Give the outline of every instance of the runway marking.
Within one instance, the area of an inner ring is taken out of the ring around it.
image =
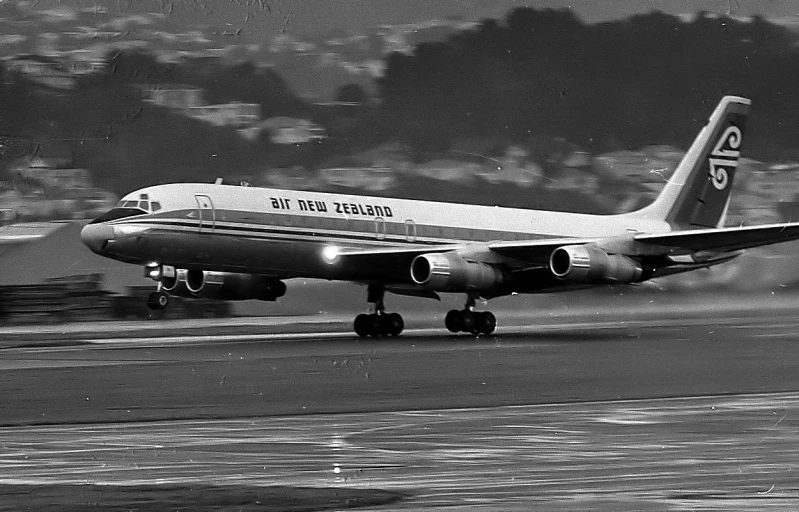
[[[404,337],[360,338],[351,331],[327,331],[292,333],[258,333],[236,334],[189,334],[176,336],[150,337],[88,338],[80,341],[95,345],[117,345],[154,346],[178,344],[200,344],[212,342],[270,342],[332,339],[403,340],[410,336],[427,337],[451,337],[457,339],[470,339],[475,337],[466,333],[454,334],[447,331],[442,327],[430,327],[426,328],[410,328],[403,331]],[[676,326],[673,320],[629,322],[621,321],[593,322],[579,322],[539,325],[533,324],[499,325],[497,333],[487,336],[483,335],[478,339],[491,339],[506,336],[526,334],[543,334],[555,332],[586,330],[598,331],[611,330],[638,329],[686,326],[707,324],[707,320],[697,319],[692,321],[682,321]],[[56,351],[61,347],[45,347]],[[757,328],[750,326],[740,326],[744,328]]]
[[[125,345],[141,347],[153,347],[177,345],[237,342],[274,342],[339,340],[343,339],[385,341],[413,341],[411,337],[448,337],[461,340],[478,339],[488,340],[507,335],[531,334],[584,329],[590,328],[593,330],[622,329],[626,327],[617,323],[598,324],[592,323],[565,324],[542,326],[521,325],[517,326],[502,326],[502,332],[477,338],[467,333],[457,334],[450,333],[443,328],[417,328],[405,329],[401,337],[359,338],[354,332],[344,331],[328,331],[293,333],[261,333],[209,335],[205,334],[191,334],[176,336],[133,337],[101,338],[89,338],[78,340],[88,345],[76,346],[54,346],[38,347],[33,346],[5,349],[8,350],[21,350],[41,352],[59,352],[69,350],[85,350],[86,346]]]
[[[793,332],[779,332],[777,333],[761,333],[753,334],[752,337],[763,338],[795,338],[799,337],[799,333]]]

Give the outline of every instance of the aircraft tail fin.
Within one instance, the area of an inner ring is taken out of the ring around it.
[[[652,218],[665,220],[675,229],[694,229],[722,227],[724,223],[734,176],[739,161],[741,145],[751,101],[745,97],[725,96],[720,102],[661,192],[654,202],[636,213]]]

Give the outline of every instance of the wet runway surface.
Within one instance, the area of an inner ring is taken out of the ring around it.
[[[751,309],[720,315],[698,310],[672,315],[642,311],[622,321],[592,313],[528,325],[506,321],[499,335],[477,339],[449,335],[420,326],[398,340],[358,340],[335,326],[327,333],[259,336],[242,329],[213,339],[190,336],[88,336],[97,341],[86,344],[13,343],[0,350],[0,419],[0,511],[43,506],[56,511],[97,502],[118,510],[160,510],[159,503],[173,509],[312,510],[353,507],[405,510],[445,507],[458,510],[794,510],[799,498],[799,323],[791,309]]]
[[[0,483],[35,485],[100,483],[126,486],[188,488],[196,486],[248,489],[264,486],[355,489],[392,493],[403,498],[386,508],[399,510],[457,506],[467,509],[501,510],[541,508],[549,510],[737,510],[794,509],[799,495],[797,448],[799,441],[799,394],[772,394],[743,397],[716,397],[561,405],[227,420],[17,428],[4,429],[1,463],[5,471]]]

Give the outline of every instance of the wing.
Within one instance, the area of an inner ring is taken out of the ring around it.
[[[498,263],[515,270],[547,267],[550,256],[553,250],[564,245],[593,243],[600,239],[578,238],[554,238],[526,241],[500,242],[472,242],[431,246],[392,247],[373,249],[341,249],[329,258],[328,262],[339,275],[347,275],[350,280],[386,279],[392,282],[408,282],[411,263],[415,257],[424,254],[454,251],[467,258],[492,263]]]
[[[674,254],[707,251],[727,252],[767,245],[799,239],[799,222],[755,226],[720,228],[672,232],[663,234],[639,234],[634,237],[635,241],[645,245],[663,248],[665,254]]]
[[[540,239],[527,241],[497,242],[491,243],[487,246],[491,251],[506,258],[509,258],[516,261],[515,267],[528,269],[529,268],[548,267],[548,263],[552,252],[559,247],[567,245],[581,245],[600,242],[603,239],[597,238],[552,238],[548,239]]]
[[[453,251],[466,258],[504,266],[512,271],[525,271],[548,268],[550,256],[555,249],[567,245],[596,244],[611,253],[633,256],[659,256],[689,254],[704,251],[722,253],[799,239],[799,222],[757,226],[705,229],[653,234],[638,234],[632,237],[610,238],[559,238],[481,243],[446,244],[435,246],[403,246],[374,249],[341,249],[327,261],[336,277],[356,281],[380,280],[390,283],[410,283],[409,269],[414,258],[422,254],[448,252]]]
[[[371,249],[355,249],[343,248],[324,257],[332,272],[337,278],[358,281],[380,280],[395,283],[403,283],[410,282],[410,265],[414,258],[421,254],[455,251],[463,246],[455,243],[435,246],[402,246]]]

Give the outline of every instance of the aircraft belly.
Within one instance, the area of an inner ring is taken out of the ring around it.
[[[208,233],[160,231],[148,233],[147,241],[136,248],[135,254],[141,263],[155,261],[181,268],[185,268],[271,275],[281,277],[307,277],[311,278],[357,280],[382,278],[395,283],[396,278],[386,278],[396,269],[370,268],[347,268],[326,263],[320,254],[327,243],[304,240],[266,240],[255,238],[230,236]],[[134,249],[129,243],[125,253],[131,255]]]

